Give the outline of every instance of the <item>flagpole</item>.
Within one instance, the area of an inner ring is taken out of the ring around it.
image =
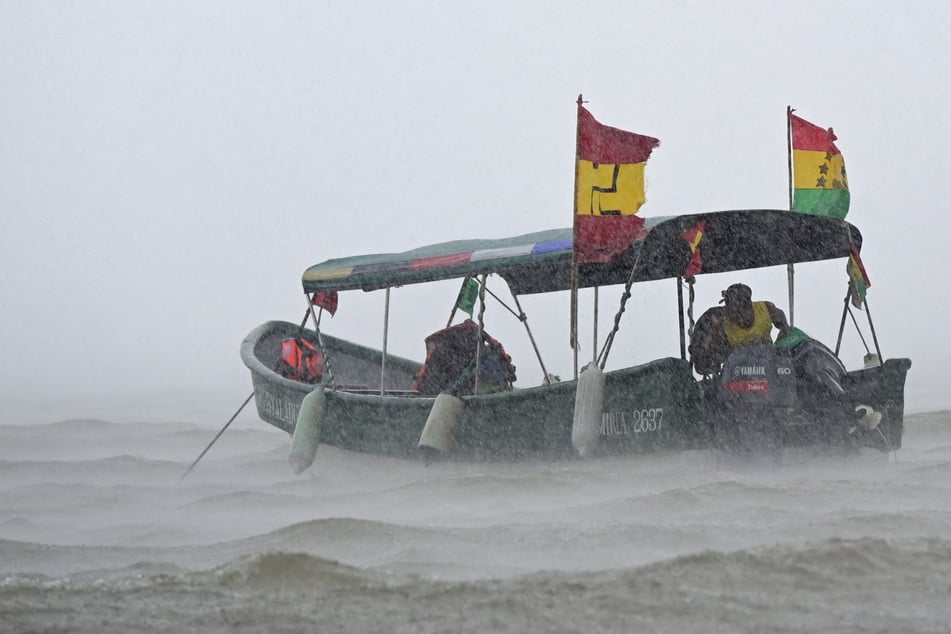
[[[791,115],[793,111],[792,107],[787,105],[787,156],[789,187],[788,197],[789,199],[789,210],[793,212],[793,194],[794,190],[793,175],[792,145],[791,122]],[[794,263],[787,263],[787,279],[789,314],[789,325],[794,327]]]
[[[576,381],[578,377],[578,353],[577,336],[578,314],[578,265],[576,261],[577,229],[578,225],[577,220],[578,206],[577,208],[581,131],[580,124],[581,120],[580,113],[583,104],[582,93],[577,97],[576,136],[575,173],[573,205],[573,242],[570,276],[570,346],[573,351],[573,377]]]

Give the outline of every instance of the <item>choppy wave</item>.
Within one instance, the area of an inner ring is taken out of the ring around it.
[[[946,597],[951,567],[951,542],[939,539],[887,540],[868,538],[856,540],[827,540],[794,548],[782,546],[732,552],[704,551],[639,567],[575,573],[541,571],[513,578],[452,581],[359,568],[300,552],[280,551],[243,555],[209,570],[185,571],[168,565],[138,564],[127,567],[123,576],[62,578],[33,575],[8,576],[0,586],[0,604],[9,606],[10,623],[27,631],[36,625],[72,624],[76,631],[91,631],[105,613],[113,615],[104,631],[154,631],[169,625],[194,631],[244,630],[291,631],[301,627],[327,631],[591,632],[596,631],[761,632],[765,631],[944,632],[951,613]],[[55,617],[42,616],[51,600],[57,607]]]
[[[946,632],[951,574],[951,413],[909,416],[904,448],[895,457],[878,454],[859,458],[808,456],[780,465],[731,461],[707,452],[524,464],[425,464],[321,448],[314,466],[300,478],[286,464],[288,437],[260,425],[229,430],[187,478],[180,478],[216,431],[185,423],[124,423],[77,419],[46,425],[0,426],[0,612],[9,631],[525,632],[653,631],[666,632],[755,631]]]

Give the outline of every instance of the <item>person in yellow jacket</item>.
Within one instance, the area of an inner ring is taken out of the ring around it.
[[[779,330],[779,336],[783,336],[790,328],[783,311],[768,301],[752,301],[750,287],[744,284],[733,284],[721,293],[721,303],[725,303],[722,326],[731,350],[752,343],[772,343],[771,331],[774,326]]]
[[[692,362],[698,373],[707,377],[716,376],[725,358],[736,348],[750,344],[773,343],[772,330],[775,326],[779,331],[777,342],[782,348],[793,349],[804,342],[811,342],[811,347],[803,352],[802,357],[808,352],[816,353],[817,349],[824,350],[828,358],[835,361],[824,365],[835,380],[823,382],[821,373],[810,378],[827,388],[836,407],[842,408],[842,419],[854,424],[846,429],[850,436],[859,427],[869,430],[875,429],[881,422],[883,414],[868,405],[854,402],[840,384],[842,377],[848,372],[833,352],[798,329],[790,327],[783,311],[769,301],[753,301],[750,287],[744,284],[733,284],[721,293],[723,306],[716,306],[709,309],[700,317],[694,327],[689,348]]]
[[[789,326],[784,312],[769,301],[752,301],[752,292],[749,286],[737,283],[730,286],[721,293],[723,306],[710,308],[698,320],[691,337],[690,356],[699,374],[708,375],[715,374],[722,363],[732,350],[745,345],[760,343],[772,343],[772,329],[777,328],[781,337],[788,332]]]

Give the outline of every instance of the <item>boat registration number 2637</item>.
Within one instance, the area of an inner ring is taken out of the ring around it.
[[[638,410],[619,412],[603,412],[599,433],[603,436],[617,436],[641,433],[655,432],[662,429],[664,408],[647,408]]]

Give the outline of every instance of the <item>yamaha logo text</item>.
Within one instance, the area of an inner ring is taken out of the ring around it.
[[[765,376],[766,374],[765,366],[761,366],[737,366],[734,370],[734,375],[739,376]]]

